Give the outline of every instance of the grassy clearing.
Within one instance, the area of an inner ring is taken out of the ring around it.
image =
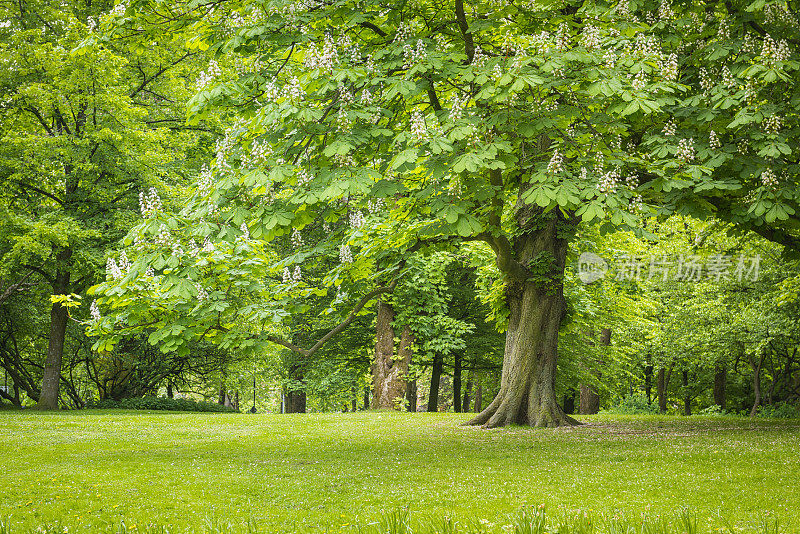
[[[651,416],[598,416],[586,418],[589,425],[575,429],[539,430],[516,428],[487,431],[458,425],[467,418],[459,414],[358,413],[352,414],[274,415],[104,412],[100,411],[44,414],[0,411],[0,517],[10,517],[14,532],[57,522],[72,529],[115,530],[123,520],[133,532],[153,523],[172,526],[172,530],[209,530],[210,525],[245,525],[249,520],[268,532],[336,530],[376,520],[381,514],[407,506],[413,517],[450,517],[500,528],[520,506],[546,504],[550,515],[573,515],[579,510],[608,516],[675,515],[685,508],[693,510],[701,527],[715,530],[728,522],[739,527],[756,526],[766,517],[778,517],[784,532],[800,532],[800,421],[750,420],[739,418],[670,418]]]

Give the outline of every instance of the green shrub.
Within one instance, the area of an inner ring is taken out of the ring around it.
[[[606,412],[620,414],[658,414],[658,407],[656,403],[649,403],[645,395],[641,394],[636,394],[627,396],[623,398],[615,400],[610,407],[605,410]]]
[[[189,399],[171,399],[164,397],[160,397],[148,396],[150,397],[122,399],[118,401],[111,399],[106,399],[98,401],[90,401],[87,405],[88,408],[100,409],[126,409],[135,410],[168,411],[211,412],[237,412],[239,411],[216,403],[204,401],[196,401]]]
[[[729,415],[729,412],[723,409],[717,404],[713,404],[703,409],[698,412],[699,415],[712,416],[720,416]]]
[[[758,416],[770,418],[800,418],[800,409],[796,406],[787,402],[783,402],[772,405],[763,405],[759,407]]]

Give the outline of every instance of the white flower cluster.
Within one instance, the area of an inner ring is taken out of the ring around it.
[[[700,83],[700,87],[706,92],[710,90],[714,85],[714,83],[707,69],[702,66],[699,71]]]
[[[294,270],[290,271],[288,267],[285,267],[283,271],[283,283],[298,282],[302,280],[302,274],[300,266],[295,266]]]
[[[709,145],[711,149],[718,149],[722,147],[721,142],[718,136],[714,130],[711,130],[709,136]]]
[[[213,252],[214,250],[214,245],[211,240],[209,236],[207,236],[204,238],[202,250],[204,252]]]
[[[111,14],[117,16],[121,16],[125,15],[127,9],[127,5],[125,2],[121,2],[117,4],[116,4],[112,10],[111,9]]]
[[[296,181],[298,187],[303,187],[307,185],[313,181],[314,175],[305,169],[301,167],[297,172],[296,177],[297,183]]]
[[[384,202],[382,198],[379,198],[374,201],[370,199],[367,202],[367,207],[370,214],[375,215],[381,212],[385,206]]]
[[[766,187],[776,187],[779,182],[777,177],[774,172],[771,168],[768,168],[762,172],[761,176],[761,180],[762,184]]]
[[[109,257],[106,264],[106,273],[114,280],[121,279],[124,275],[117,263],[114,259]]]
[[[293,228],[290,240],[293,248],[296,249],[303,247],[304,241],[300,232],[297,228]]]
[[[476,125],[472,124],[470,126],[470,131],[469,136],[467,141],[469,146],[474,148],[480,145],[481,141],[480,133]]]
[[[555,149],[548,164],[547,169],[548,174],[556,175],[563,172],[563,158],[558,149]]]
[[[242,239],[247,240],[251,239],[250,238],[250,234],[249,229],[246,223],[243,222],[240,226],[241,235]]]
[[[717,37],[720,41],[727,42],[730,38],[730,27],[728,23],[726,18],[722,18],[718,24],[717,33]]]
[[[284,88],[284,93],[287,98],[296,101],[302,101],[305,94],[300,84],[299,80],[295,75]]]
[[[457,121],[463,117],[463,111],[470,98],[470,94],[465,94],[460,97],[457,95],[454,96],[452,105],[449,117],[451,121]]]
[[[635,195],[630,199],[629,208],[631,211],[638,212],[642,211],[644,207],[643,199],[641,195]]]
[[[608,50],[603,57],[604,62],[604,66],[609,69],[615,68],[617,60],[617,54],[612,50]]]
[[[273,153],[272,148],[269,142],[265,140],[262,141],[254,140],[251,145],[249,155],[243,163],[246,167],[260,167],[266,165],[268,159]]]
[[[351,250],[347,243],[341,245],[339,252],[339,256],[341,264],[350,264],[353,262],[353,258]]]
[[[361,228],[366,222],[364,215],[360,210],[354,210],[349,213],[349,223],[352,228],[357,229]]]
[[[569,46],[570,42],[570,38],[569,29],[566,23],[562,23],[559,27],[556,34],[555,41],[555,46],[558,51],[565,51]]]
[[[676,130],[677,126],[674,118],[671,118],[665,125],[662,130],[662,134],[669,136],[673,136],[676,134]]]
[[[579,179],[584,182],[588,180],[588,172],[586,168],[587,167],[581,167],[579,175]]]
[[[221,173],[231,169],[231,166],[228,161],[227,156],[234,145],[234,141],[231,135],[230,129],[228,129],[222,139],[217,139],[215,143],[216,152],[215,155],[215,166]]]
[[[763,42],[761,53],[760,55],[767,65],[771,66],[780,61],[787,61],[791,55],[791,51],[786,40],[774,41],[770,35],[766,35]]]
[[[321,50],[314,44],[307,50],[304,59],[304,66],[310,69],[319,69],[331,75],[336,65],[339,63],[339,53],[334,39],[331,34],[326,33]]]
[[[93,17],[87,17],[87,19],[86,24],[89,31],[92,32],[95,30],[96,26],[96,22]]]
[[[398,43],[408,40],[411,35],[411,29],[409,25],[405,22],[401,22],[398,26],[395,36],[394,41]]]
[[[162,211],[163,207],[162,202],[155,188],[151,187],[147,193],[143,192],[139,192],[139,198],[140,210],[143,218],[150,218],[157,212]]]
[[[427,127],[425,119],[421,111],[415,109],[412,113],[410,121],[411,136],[414,141],[418,141],[424,139],[427,135]]]
[[[209,296],[207,292],[200,283],[196,282],[193,283],[193,284],[197,291],[197,297],[200,302],[208,300]]]
[[[97,321],[101,319],[101,314],[96,300],[93,300],[90,306],[90,313],[93,320]]]
[[[353,158],[352,154],[338,154],[338,153],[334,155],[334,161],[337,166],[342,168],[355,167],[356,165],[355,159]]]
[[[661,0],[658,12],[659,19],[662,21],[668,21],[674,18],[674,13],[670,5],[667,0]]]
[[[694,160],[695,156],[695,150],[694,145],[693,138],[684,138],[679,141],[678,147],[676,153],[676,158],[683,162],[690,162]]]
[[[584,47],[590,50],[598,48],[601,46],[601,41],[600,32],[599,28],[595,26],[590,24],[585,27],[583,32],[581,41]]]
[[[766,118],[763,122],[763,128],[765,133],[770,134],[778,134],[782,128],[783,124],[783,121],[781,117],[777,115],[773,115]]]
[[[611,170],[601,174],[600,179],[597,185],[598,190],[603,193],[610,193],[616,190],[620,182],[620,175],[619,168],[615,168]]]
[[[424,61],[427,56],[427,48],[425,42],[421,39],[419,39],[416,44],[416,48],[413,48],[410,44],[406,43],[403,46],[402,50],[404,58],[404,68],[408,69],[420,62]]]
[[[800,26],[795,16],[790,12],[788,7],[781,3],[768,4],[764,6],[765,23],[769,26],[773,25],[777,23],[781,23],[792,28],[796,29]]]
[[[480,68],[484,66],[487,60],[487,58],[480,46],[477,46],[474,51],[474,52],[471,64],[475,67]]]
[[[221,70],[216,60],[212,59],[209,63],[207,70],[201,72],[196,82],[196,85],[199,90],[204,88],[211,83],[218,77],[221,75]]]
[[[725,87],[730,88],[735,88],[737,85],[736,77],[735,77],[730,69],[726,64],[722,68],[722,80]]]
[[[747,154],[747,153],[749,149],[748,143],[746,139],[741,139],[737,145],[737,149],[739,154],[743,155]]]
[[[208,166],[203,166],[197,180],[197,188],[199,195],[203,197],[207,196],[211,193],[213,186],[213,179],[212,174]]]
[[[631,189],[636,189],[639,184],[639,177],[637,173],[631,171],[625,178],[625,182],[627,186]]]
[[[644,70],[640,70],[633,78],[630,74],[628,79],[632,78],[631,83],[634,90],[640,91],[644,90],[647,86],[648,81],[647,76]]]

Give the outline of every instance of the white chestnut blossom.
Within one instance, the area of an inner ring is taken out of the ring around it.
[[[139,193],[140,210],[143,218],[150,218],[155,214],[163,209],[162,202],[158,193],[154,187],[151,187],[147,193],[143,192]]]
[[[721,142],[718,136],[714,130],[711,130],[709,136],[709,145],[711,149],[717,149],[721,148]]]
[[[686,162],[690,162],[694,160],[695,156],[695,152],[694,143],[692,138],[684,138],[679,141],[678,147],[676,153],[676,158],[681,161]]]
[[[783,126],[783,121],[781,117],[777,115],[773,115],[766,118],[763,122],[763,128],[765,133],[770,134],[778,134]]]
[[[97,321],[101,319],[101,314],[96,300],[93,300],[90,306],[90,313],[93,320]]]
[[[761,181],[764,187],[776,187],[779,183],[778,179],[774,172],[771,168],[768,168],[762,172],[761,177]]]
[[[340,262],[343,264],[349,264],[353,262],[353,258],[352,253],[349,246],[345,243],[340,246],[339,254]]]
[[[355,210],[350,212],[349,217],[349,222],[351,227],[355,229],[361,228],[365,223],[365,218],[363,214],[360,210]]]
[[[249,229],[246,223],[243,222],[240,226],[240,230],[242,234],[241,237],[245,240],[249,240],[250,238],[250,234]]]
[[[416,141],[424,139],[427,135],[427,127],[425,118],[419,110],[413,110],[410,121],[411,137]]]
[[[553,153],[547,167],[547,173],[555,175],[561,173],[563,170],[563,158],[557,148]]]
[[[301,234],[297,228],[293,228],[290,240],[293,248],[296,249],[303,247],[304,241]]]
[[[674,136],[676,133],[676,129],[677,127],[674,119],[671,118],[665,125],[662,130],[662,133],[667,136]]]
[[[112,258],[108,258],[106,265],[106,272],[113,280],[117,280],[122,278],[123,274],[118,266],[116,261]]]

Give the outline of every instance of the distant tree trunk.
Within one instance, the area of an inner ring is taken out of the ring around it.
[[[172,384],[171,382],[168,382],[166,392],[167,396],[169,399],[173,399],[174,398],[174,394]]]
[[[457,351],[454,357],[453,391],[454,412],[459,413],[462,411],[461,384],[461,375],[462,357],[460,353]]]
[[[357,409],[358,398],[357,395],[357,391],[355,387],[353,387],[351,391],[352,396],[351,403],[351,411],[356,413]]]
[[[600,397],[594,390],[592,387],[585,384],[580,384],[579,414],[597,414],[599,411]]]
[[[396,400],[405,397],[406,385],[405,377],[411,360],[414,337],[409,327],[405,326],[402,332],[396,359],[394,355],[394,330],[393,326],[394,310],[390,305],[379,300],[377,304],[375,353],[372,366],[373,382],[373,406],[378,409],[397,409]]]
[[[470,412],[470,405],[471,397],[470,399],[471,392],[473,385],[473,371],[469,371],[467,378],[466,384],[463,395],[462,410],[464,412]]]
[[[418,397],[417,386],[417,380],[413,380],[408,382],[406,398],[407,404],[407,412],[416,412],[417,410]]]
[[[427,410],[429,412],[438,412],[438,402],[440,381],[443,365],[443,356],[439,354],[434,355],[431,379]]]
[[[57,410],[59,406],[59,394],[62,362],[68,316],[68,308],[61,303],[57,302],[51,305],[50,315],[51,317],[49,333],[47,354],[43,374],[40,396],[35,408],[42,410]],[[70,272],[66,270],[58,270],[53,283],[53,290],[55,295],[69,295]],[[56,259],[60,265],[68,262],[72,254],[72,249],[64,249],[57,253]]]
[[[237,389],[234,394],[233,407],[234,409],[238,411],[239,409],[239,404],[240,400],[239,396],[239,392]]]
[[[563,409],[566,414],[573,414],[575,410],[575,391],[573,388],[569,388],[564,394],[563,401]]]
[[[683,370],[682,374],[684,393],[684,416],[691,416],[691,396],[689,390],[689,374],[688,370]]]
[[[482,396],[483,388],[482,384],[479,384],[476,393],[474,403],[474,412],[479,413],[482,411]]]
[[[218,403],[220,405],[224,405],[226,397],[227,397],[225,389],[223,384],[221,384],[219,388]]]
[[[714,401],[722,410],[726,410],[726,392],[727,370],[723,365],[718,365],[715,369],[713,393]]]
[[[369,386],[364,388],[363,396],[364,410],[369,410],[370,408],[370,390]]]
[[[672,370],[671,366],[668,371],[663,367],[659,369],[657,379],[657,392],[659,408],[660,413],[667,413],[667,400],[666,393],[669,383]]]
[[[654,369],[652,365],[645,366],[645,390],[648,404],[652,404],[651,403],[652,377]]]
[[[753,381],[754,399],[754,403],[750,413],[750,417],[755,417],[761,404],[762,391],[761,390],[761,370],[766,354],[766,349],[764,349],[761,356],[758,360],[752,355],[748,353],[747,355],[754,373]]]

